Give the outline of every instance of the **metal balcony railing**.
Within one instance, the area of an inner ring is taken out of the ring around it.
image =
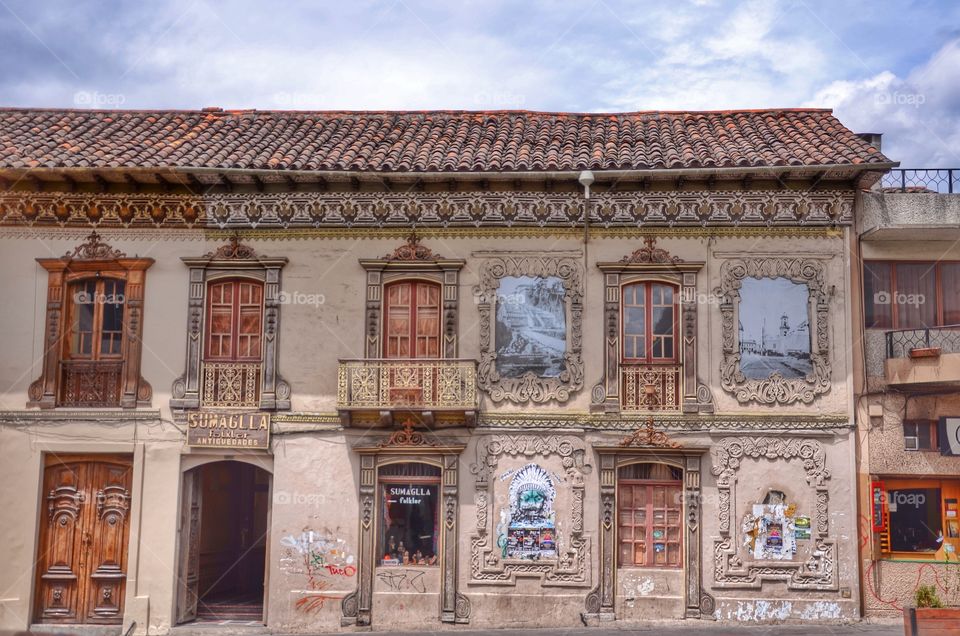
[[[940,348],[942,353],[960,353],[960,325],[949,325],[945,326],[929,328],[900,330],[886,332],[886,358],[908,358],[912,349],[933,348]]]
[[[621,411],[676,412],[680,411],[681,391],[681,365],[633,365],[623,364],[621,368],[622,386]]]
[[[257,362],[204,362],[202,370],[202,390],[201,405],[205,407],[254,408],[259,406],[259,398],[261,363]]]
[[[895,192],[944,193],[949,194],[960,193],[960,169],[894,169],[884,175],[881,181],[881,186],[884,191]]]
[[[475,411],[478,407],[478,397],[476,385],[476,362],[472,360],[444,359],[353,359],[340,361],[338,372],[338,409],[345,410],[405,408],[428,410],[454,410]]]

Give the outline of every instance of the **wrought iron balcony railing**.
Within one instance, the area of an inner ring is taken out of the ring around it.
[[[475,411],[478,407],[478,397],[476,385],[476,362],[472,360],[444,359],[354,359],[340,361],[338,373],[338,410],[373,410],[403,408],[418,410],[452,410]]]
[[[621,411],[678,412],[681,407],[681,365],[637,365],[623,364],[621,368],[622,386]]]
[[[61,376],[59,406],[70,407],[95,407],[108,408],[120,406],[121,385],[123,369],[123,360],[98,361],[84,360],[65,360],[60,362]]]
[[[900,330],[886,332],[886,359],[910,357],[911,349],[940,349],[940,353],[960,353],[960,325],[948,325],[946,326],[929,328]]]
[[[255,408],[259,406],[259,398],[261,363],[257,362],[204,362],[202,366],[202,376],[201,407]]]
[[[882,176],[881,187],[886,191],[899,192],[944,193],[950,194],[955,193],[960,193],[960,169],[894,169]]]

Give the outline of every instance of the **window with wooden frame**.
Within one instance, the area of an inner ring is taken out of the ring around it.
[[[254,279],[233,278],[229,279],[215,279],[208,282],[206,332],[203,363],[204,370],[203,395],[203,405],[214,407],[258,407],[260,398],[264,302],[262,282]]]
[[[617,489],[617,520],[619,555],[618,563],[620,567],[653,567],[680,568],[683,562],[682,549],[683,485],[681,469],[664,464],[652,463],[636,463],[621,467],[618,472]]]
[[[865,323],[866,328],[891,329],[918,329],[960,324],[960,262],[864,261],[863,276]]]
[[[234,361],[259,362],[262,358],[261,350],[263,305],[263,285],[261,281],[246,279],[231,279],[210,282],[208,292],[208,314],[205,359],[211,361]]]
[[[380,497],[381,501],[378,564],[382,566],[436,566],[439,560],[439,511],[441,476],[441,469],[429,464],[410,462],[384,465],[379,470]]]
[[[28,405],[43,408],[65,407],[80,408],[134,408],[151,404],[152,388],[140,375],[141,339],[143,324],[143,297],[145,273],[154,261],[147,258],[130,258],[101,241],[98,234],[92,233],[85,242],[62,258],[36,259],[48,273],[48,283],[44,341],[50,345],[44,349],[42,376],[30,384]]]
[[[938,421],[922,420],[907,420],[903,422],[905,450],[912,451],[935,451],[939,449],[937,433]]]
[[[384,357],[394,359],[435,359],[441,357],[441,285],[432,282],[419,280],[402,280],[386,284],[384,290]]]
[[[628,284],[623,286],[623,347],[622,354],[624,363],[667,364],[675,364],[679,358],[676,344],[677,322],[677,286],[666,283],[649,281]]]

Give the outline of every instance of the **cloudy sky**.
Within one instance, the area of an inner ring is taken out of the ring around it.
[[[0,0],[0,105],[50,107],[329,109],[520,109],[577,111],[674,110],[816,106],[833,108],[842,121],[857,132],[884,132],[884,152],[907,167],[960,167],[960,3],[953,0],[693,0],[469,1],[363,0],[262,2],[221,0],[182,0],[134,2],[104,0]]]

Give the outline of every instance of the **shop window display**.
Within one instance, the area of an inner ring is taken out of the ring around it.
[[[399,566],[408,565],[429,566],[438,565],[439,545],[439,527],[440,469],[426,464],[408,463],[384,466],[380,470],[380,566]]]

